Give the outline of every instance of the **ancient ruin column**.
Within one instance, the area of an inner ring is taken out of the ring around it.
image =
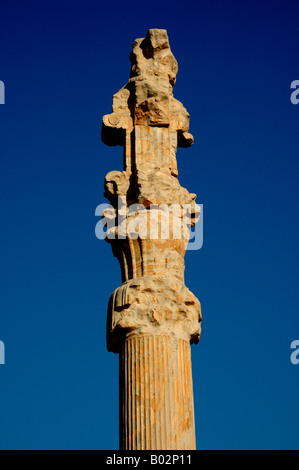
[[[189,114],[180,102],[175,99],[172,92],[177,72],[177,63],[170,49],[166,30],[150,29],[145,38],[135,40],[130,57],[132,66],[129,82],[113,96],[112,114],[104,116],[102,128],[102,141],[108,145],[120,145],[124,147],[124,171],[110,171],[105,180],[105,195],[110,202],[110,207],[103,213],[103,223],[107,226],[106,238],[120,264],[122,275],[122,285],[113,292],[109,301],[107,324],[107,349],[119,354],[120,417],[120,449],[125,450],[146,450],[195,449],[195,430],[190,343],[198,343],[200,335],[201,310],[199,301],[184,284],[184,256],[189,239],[190,229],[199,219],[200,209],[195,201],[196,195],[188,191],[179,184],[176,156],[177,147],[187,147],[193,144],[193,138],[189,131]]]

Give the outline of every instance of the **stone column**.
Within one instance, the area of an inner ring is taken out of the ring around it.
[[[199,220],[200,210],[195,201],[196,195],[179,185],[176,155],[177,147],[189,147],[194,141],[189,131],[189,115],[183,105],[173,97],[172,90],[176,79],[177,63],[170,49],[166,30],[151,29],[144,38],[135,40],[130,58],[132,64],[129,82],[113,98],[112,114],[104,116],[102,128],[102,141],[108,145],[120,145],[124,147],[124,171],[111,171],[105,178],[105,195],[112,205],[103,215],[103,222],[107,227],[106,238],[121,266],[122,284],[111,296],[108,307],[107,330],[107,349],[120,355],[120,448],[124,450],[146,450],[195,449],[195,432],[190,343],[198,343],[200,335],[201,311],[199,300],[186,287],[184,281],[184,257],[189,238],[190,228]]]
[[[134,334],[127,337],[121,348],[120,355],[120,443],[121,449],[134,450],[132,449],[145,450],[195,449],[195,435],[190,343],[185,340],[164,334]]]

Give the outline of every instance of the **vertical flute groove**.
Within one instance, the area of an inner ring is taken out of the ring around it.
[[[134,335],[132,339],[133,346],[133,350],[131,355],[132,359],[132,428],[133,444],[132,449],[137,449],[137,442],[136,423],[136,404],[137,406],[136,394],[136,350],[135,346],[136,342],[136,338]]]
[[[147,361],[148,355],[147,356],[146,352],[148,349],[148,337],[146,336],[144,340],[145,340],[144,356],[145,372],[145,408],[144,412],[145,418],[144,440],[145,444],[145,449],[148,450],[150,449],[149,442],[149,437],[147,436],[150,434],[145,431],[149,429],[150,423],[149,417],[150,409],[149,390],[150,392],[150,373],[148,365],[148,359]],[[147,375],[146,373],[147,370]]]
[[[161,443],[161,449],[167,449],[167,435],[169,431],[168,428],[168,417],[167,410],[168,406],[166,396],[168,385],[169,373],[167,355],[168,353],[166,340],[165,336],[161,336],[160,339],[163,344],[161,348],[162,352],[162,366],[164,371],[163,384],[164,391],[163,394],[163,398],[166,405],[162,408],[163,418],[163,424],[161,421],[162,429],[161,435],[163,439]]]
[[[161,420],[160,413],[160,408],[158,402],[158,391],[159,393],[157,381],[158,383],[158,368],[153,365],[154,377],[154,394],[155,412],[156,416],[155,417],[155,430],[156,444],[156,448],[159,449],[161,448],[160,441]],[[154,354],[157,350],[157,345],[156,336],[153,336],[153,344]]]
[[[149,406],[150,408],[151,424],[150,429],[149,440],[152,441],[152,445],[156,449],[157,444],[155,432],[153,432],[155,419],[154,410],[154,382],[155,378],[154,377],[153,362],[151,358],[153,354],[153,349],[154,337],[153,339],[149,338],[149,351],[148,356],[150,376],[151,380],[150,385],[150,402]]]
[[[132,445],[132,418],[133,414],[132,405],[133,407],[132,398],[132,386],[133,381],[132,372],[132,366],[131,359],[132,361],[132,356],[129,352],[129,343],[126,343],[127,363],[128,363],[129,375],[128,389],[129,391],[129,401],[128,414],[126,417],[127,420],[129,425],[129,437],[128,435],[129,442],[128,449],[131,450],[133,446]]]

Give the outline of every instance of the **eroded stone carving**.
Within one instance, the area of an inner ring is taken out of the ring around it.
[[[131,333],[137,334],[141,333],[148,334],[170,334],[192,343],[198,343],[200,336],[201,307],[198,300],[190,290],[180,281],[175,277],[165,276],[150,276],[146,275],[125,282],[111,296],[108,309],[108,324],[110,328],[108,336],[108,350],[119,352],[120,346],[125,336]],[[167,302],[165,297],[167,294]]]
[[[125,354],[124,343],[130,339],[130,348],[134,347],[133,335],[139,345],[146,344],[150,356],[151,344],[157,344],[154,339],[159,334],[166,338],[161,342],[171,348],[174,364],[178,364],[175,350],[186,351],[180,342],[197,343],[200,337],[201,310],[199,301],[184,285],[184,257],[189,238],[190,229],[199,219],[200,209],[196,202],[196,195],[181,186],[179,182],[176,155],[177,147],[187,147],[193,144],[193,138],[189,131],[189,114],[182,104],[172,96],[178,68],[177,62],[171,51],[166,30],[150,29],[145,38],[136,39],[130,56],[131,64],[130,80],[113,96],[112,113],[103,117],[102,140],[108,145],[121,145],[124,149],[124,171],[110,171],[105,178],[105,195],[113,207],[104,213],[107,226],[107,238],[121,266],[123,284],[111,295],[108,309],[107,330],[107,345],[109,350]],[[195,442],[193,424],[188,421],[189,428],[176,437],[171,437],[171,429],[166,440],[168,448],[178,448],[178,443],[193,446]],[[137,444],[131,434],[128,438],[127,423],[121,423],[124,435],[123,446],[128,449],[128,442],[135,442],[134,448],[158,448],[150,438],[151,444]],[[158,414],[152,414],[152,424],[159,419]],[[145,412],[152,412],[143,404]],[[108,227],[109,220],[116,222]],[[191,407],[187,413],[193,416]],[[143,335],[149,338],[144,343]],[[127,384],[128,376],[122,382]],[[134,393],[130,399],[137,399]],[[134,357],[139,357],[134,349]]]

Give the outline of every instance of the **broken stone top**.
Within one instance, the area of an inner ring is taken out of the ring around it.
[[[176,77],[178,70],[178,65],[176,60],[170,49],[169,42],[166,30],[154,29],[150,29],[145,38],[136,39],[133,45],[133,50],[130,56],[130,59],[132,64],[130,77],[156,78],[157,77],[168,80],[172,87],[175,83]]]
[[[176,100],[173,96],[173,87],[175,83],[178,69],[177,61],[171,51],[166,30],[162,29],[150,29],[144,38],[136,39],[133,45],[133,50],[130,55],[131,64],[130,80],[113,97],[112,114],[104,116],[102,130],[102,141],[108,145],[120,145],[125,146],[126,139],[136,126],[168,128],[176,133],[176,146],[185,147],[192,145],[193,141],[192,135],[188,133],[190,116],[180,101]],[[154,141],[157,136],[153,136]]]

